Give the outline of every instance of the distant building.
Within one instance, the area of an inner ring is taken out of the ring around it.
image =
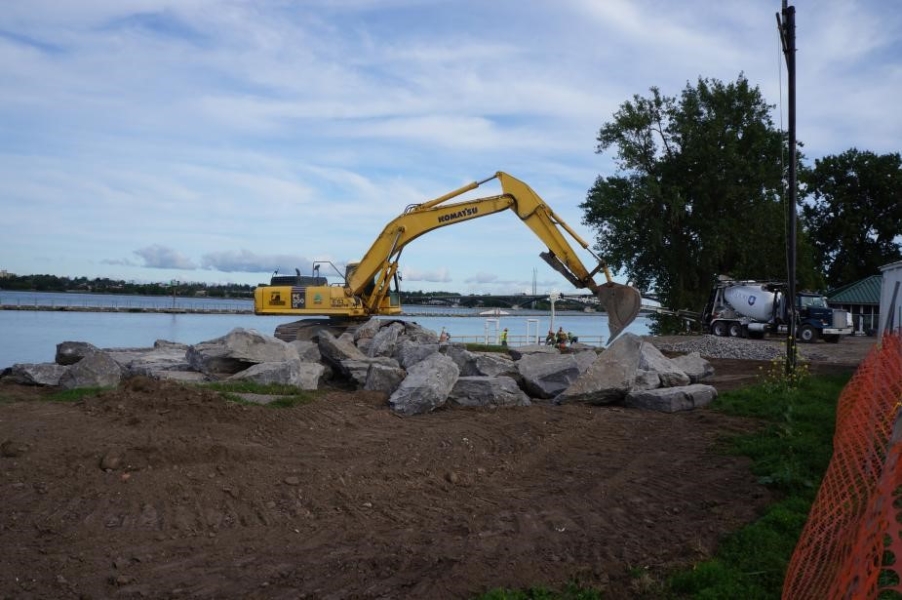
[[[0,270],[0,279],[15,277],[15,273],[9,273],[7,270],[3,269],[4,270]]]
[[[873,275],[827,292],[828,306],[849,311],[853,317],[854,330],[858,335],[876,333],[880,316],[880,308],[881,286],[883,278],[881,275]]]
[[[902,292],[900,288],[902,284],[902,260],[880,267],[882,274],[882,285],[880,301],[881,313],[881,319],[879,325],[879,335],[881,336],[886,333],[902,331]]]

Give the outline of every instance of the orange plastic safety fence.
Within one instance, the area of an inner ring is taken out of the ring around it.
[[[883,337],[875,348],[861,364],[839,399],[832,458],[788,568],[783,590],[783,600],[816,599],[876,599],[881,592],[891,590],[902,593],[902,440],[902,337],[897,333]]]

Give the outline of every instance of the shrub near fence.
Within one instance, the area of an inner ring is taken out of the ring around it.
[[[811,599],[857,599],[902,598],[902,333],[885,336],[861,364],[839,399],[832,458],[788,568],[783,590],[784,600]]]

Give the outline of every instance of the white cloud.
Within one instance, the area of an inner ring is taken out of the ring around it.
[[[441,268],[429,271],[424,271],[413,268],[401,268],[402,278],[405,283],[416,282],[441,283],[452,282],[448,268]]]
[[[148,268],[171,269],[192,270],[197,267],[191,260],[183,256],[173,249],[159,245],[154,245],[136,250],[132,252],[143,260],[143,266]]]
[[[774,16],[780,3],[631,0],[567,0],[557,3],[391,0],[311,0],[307,2],[212,0],[84,0],[75,4],[50,0],[0,2],[0,268],[23,273],[146,278],[149,266],[169,278],[220,277],[223,272],[253,284],[277,268],[292,271],[326,255],[337,264],[360,258],[383,228],[407,207],[503,169],[527,182],[586,239],[578,206],[597,175],[612,172],[610,156],[594,154],[596,132],[622,102],[655,86],[673,97],[700,76],[732,81],[741,71],[783,112],[785,86]],[[902,91],[899,35],[902,13],[885,4],[829,0],[798,5],[799,135],[809,160],[855,147],[882,153],[899,151],[902,127],[895,100]],[[406,285],[472,292],[530,289],[533,269],[539,269],[540,287],[570,287],[536,257],[542,242],[508,214],[444,228],[413,242],[400,260]]]

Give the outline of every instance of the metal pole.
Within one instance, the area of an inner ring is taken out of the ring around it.
[[[783,0],[782,20],[777,16],[787,68],[788,88],[788,125],[789,167],[788,179],[790,212],[790,219],[787,260],[789,301],[788,305],[789,317],[786,362],[786,375],[793,375],[796,367],[796,340],[797,318],[796,303],[797,299],[796,278],[797,202],[797,175],[796,171],[797,159],[796,136],[796,85],[795,6],[788,6],[788,0]]]

